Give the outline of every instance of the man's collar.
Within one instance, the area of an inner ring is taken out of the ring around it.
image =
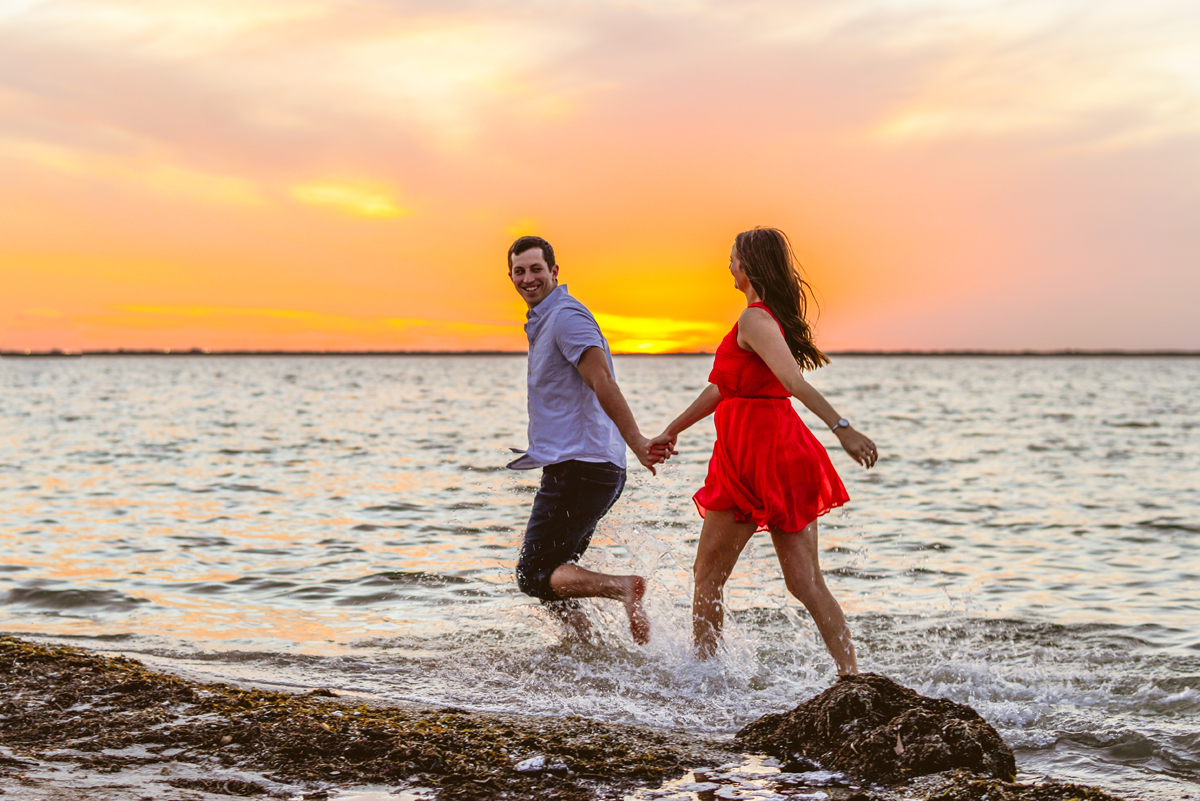
[[[549,295],[536,306],[527,311],[527,319],[531,321],[547,312],[553,307],[559,304],[569,295],[566,284],[559,284]]]

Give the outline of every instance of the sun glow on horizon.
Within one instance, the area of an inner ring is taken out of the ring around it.
[[[614,353],[660,353],[710,351],[726,332],[728,325],[704,321],[682,320],[668,318],[653,318],[629,317],[594,311],[594,316]]]

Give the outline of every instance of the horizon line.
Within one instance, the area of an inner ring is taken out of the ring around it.
[[[217,356],[258,357],[365,356],[526,356],[526,350],[214,350],[194,348],[186,350],[166,349],[125,349],[67,350],[54,348],[49,350],[0,350],[0,358],[80,358],[84,356],[147,356],[196,357]],[[1066,356],[1089,357],[1200,357],[1200,350],[1165,349],[1128,350],[1063,348],[1059,349],[921,349],[875,350],[858,349],[827,351],[828,356],[915,357],[1057,357]],[[682,351],[661,353],[614,353],[613,356],[655,357],[660,356],[713,356],[713,351]]]

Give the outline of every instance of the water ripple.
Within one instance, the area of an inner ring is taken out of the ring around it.
[[[786,708],[830,683],[833,671],[806,613],[785,593],[768,537],[753,538],[726,589],[731,621],[722,658],[705,666],[690,656],[690,567],[700,527],[688,497],[703,480],[714,434],[702,423],[679,440],[680,455],[654,477],[634,469],[624,496],[598,530],[585,564],[599,570],[647,574],[656,641],[636,650],[611,604],[591,608],[603,645],[565,644],[544,612],[516,591],[511,572],[538,475],[503,468],[526,437],[523,357],[408,357],[0,360],[0,548],[0,620],[3,628],[153,654],[229,676],[346,689],[471,707],[566,713],[728,734],[752,714]],[[1189,723],[1200,710],[1196,534],[1200,534],[1200,359],[861,358],[840,358],[810,379],[880,445],[881,463],[868,473],[851,464],[820,421],[801,411],[839,468],[853,501],[821,521],[821,559],[855,631],[863,664],[927,692],[976,705],[1019,751],[1023,767],[1115,782],[1169,775],[1200,781],[1200,741]],[[617,358],[618,379],[645,431],[659,430],[703,387],[710,358]]]

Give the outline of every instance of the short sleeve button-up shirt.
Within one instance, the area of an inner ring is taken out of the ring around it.
[[[560,285],[528,313],[525,328],[529,344],[528,359],[528,448],[522,456],[507,466],[514,469],[527,469],[572,460],[612,463],[622,468],[626,466],[625,444],[616,426],[603,410],[595,394],[585,382],[575,366],[590,347],[602,347],[611,372],[613,365],[609,348],[594,318],[584,305],[568,294],[566,285]]]

